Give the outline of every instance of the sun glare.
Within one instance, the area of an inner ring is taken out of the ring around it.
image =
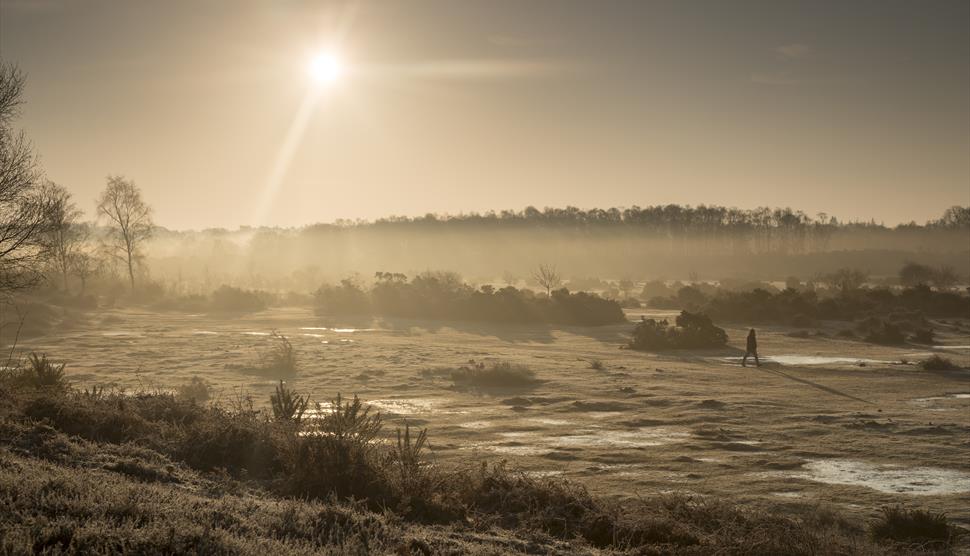
[[[335,82],[340,78],[343,69],[339,59],[333,53],[325,52],[319,54],[312,58],[308,68],[310,76],[317,84],[329,84]]]

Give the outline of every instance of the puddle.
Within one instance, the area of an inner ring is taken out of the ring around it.
[[[802,498],[804,494],[797,492],[771,492],[770,494],[777,497],[788,498]]]
[[[934,402],[970,399],[970,393],[956,393],[954,394],[947,394],[936,396],[912,399],[909,403],[922,406],[933,404]]]
[[[533,470],[531,471],[525,471],[523,474],[529,477],[534,478],[546,478],[562,476],[565,472],[561,470]]]
[[[556,436],[549,436],[547,432],[513,432],[501,433],[500,436],[525,440],[551,447],[618,448],[634,448],[656,446],[682,441],[689,437],[688,433],[681,432],[659,427],[653,427],[629,431],[625,430],[619,431],[591,429],[582,430],[575,434]]]
[[[567,420],[550,418],[532,418],[527,420],[527,421],[539,424],[554,426],[563,426],[572,424],[572,422]]]
[[[328,331],[338,333],[347,333],[368,332],[375,331],[378,329],[372,328],[342,328],[320,327],[301,327],[300,330],[309,331]]]
[[[829,356],[791,355],[774,355],[761,357],[761,362],[772,362],[784,365],[796,366],[801,365],[823,365],[827,364],[840,365],[853,365],[861,363],[872,364],[886,364],[891,362],[887,361],[860,358]],[[729,357],[722,360],[734,363],[741,363],[742,357]],[[751,363],[751,357],[747,362]]]
[[[214,331],[200,330],[195,330],[191,333],[194,335],[218,335],[219,333]]]
[[[269,332],[247,331],[240,333],[244,335],[257,336],[270,336]]]
[[[470,411],[451,409],[443,409],[438,407],[439,401],[431,399],[409,398],[405,399],[378,399],[365,402],[368,405],[372,406],[376,409],[391,414],[402,415],[425,414],[431,413],[438,414],[466,414]]]
[[[471,422],[461,423],[458,425],[460,428],[473,429],[483,429],[488,428],[492,426],[492,422],[488,421],[473,421]]]
[[[877,465],[860,461],[840,459],[810,461],[803,466],[804,472],[791,474],[790,476],[825,483],[864,486],[884,493],[918,495],[949,495],[970,492],[970,473],[947,469],[928,467],[904,467],[896,465]]]

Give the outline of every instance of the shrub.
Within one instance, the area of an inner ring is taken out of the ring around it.
[[[270,399],[274,420],[292,422],[299,424],[303,417],[308,407],[309,401],[309,396],[302,396],[286,386],[281,379]]]
[[[20,370],[20,379],[27,384],[33,387],[46,388],[55,388],[60,389],[67,386],[64,374],[65,364],[55,364],[48,359],[46,354],[39,356],[35,353],[31,353],[28,358],[28,363],[27,367]]]
[[[378,272],[374,286],[368,290],[349,280],[345,280],[338,286],[323,286],[316,292],[316,310],[318,314],[331,315],[374,314],[407,318],[448,319],[473,321],[530,323],[535,322],[580,325],[598,325],[622,322],[626,319],[619,302],[583,292],[573,293],[564,288],[552,291],[550,296],[537,296],[534,292],[509,286],[497,289],[489,285],[476,289],[463,282],[458,274],[447,272],[425,272],[408,281],[406,276],[398,273]]]
[[[667,320],[642,319],[636,326],[633,332],[633,337],[628,346],[632,349],[651,351],[660,351],[670,349],[716,348],[724,346],[727,341],[727,335],[724,330],[714,325],[710,318],[703,314],[682,311],[676,320],[676,326],[671,326]]]
[[[319,419],[313,420],[303,434],[288,436],[281,451],[284,472],[284,491],[294,495],[324,498],[332,494],[342,497],[365,498],[377,503],[388,498],[389,493],[386,483],[381,480],[381,470],[376,455],[378,448],[377,438],[383,426],[380,414],[370,414],[369,407],[364,406],[356,395],[352,401],[345,403],[339,395],[331,404],[330,413]]]
[[[451,371],[450,375],[455,385],[476,388],[525,388],[533,386],[539,382],[535,377],[535,373],[527,367],[506,362],[497,362],[487,366],[483,363],[473,363],[468,366],[463,366]]]
[[[924,370],[939,371],[957,370],[960,368],[949,359],[936,354],[931,357],[921,362],[920,365]]]
[[[291,377],[296,375],[299,369],[296,352],[288,338],[284,335],[275,330],[270,335],[271,347],[260,352],[257,370],[262,374],[278,377]]]
[[[197,376],[193,376],[190,381],[183,384],[176,389],[176,393],[180,398],[197,403],[202,403],[207,401],[211,398],[210,386],[204,380]]]
[[[244,313],[261,311],[267,308],[267,303],[259,293],[226,285],[223,285],[211,293],[209,304],[210,310],[218,312],[237,312]]]
[[[911,337],[911,341],[918,343],[925,344],[935,344],[935,335],[933,329],[929,328],[920,328],[913,333]]]
[[[593,359],[589,361],[589,368],[594,370],[601,371],[605,369],[605,365],[603,361],[599,359]]]
[[[872,343],[887,345],[898,345],[905,342],[905,336],[898,326],[888,322],[884,322],[881,327],[874,327],[865,337],[865,341]]]
[[[957,532],[948,522],[945,513],[936,513],[919,509],[908,509],[897,506],[883,508],[881,517],[870,526],[870,533],[874,539],[892,541],[900,543],[921,545],[926,548],[942,548],[950,545]]]

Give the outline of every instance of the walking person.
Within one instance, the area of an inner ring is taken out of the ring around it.
[[[757,349],[757,341],[755,329],[751,328],[747,337],[745,356],[742,359],[742,366],[746,368],[746,361],[749,356],[753,356],[757,367],[760,367],[760,362]]]

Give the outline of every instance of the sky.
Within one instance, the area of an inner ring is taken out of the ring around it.
[[[891,224],[937,218],[949,205],[970,205],[970,1],[702,1],[438,0],[331,2],[216,0],[0,0],[0,58],[27,73],[26,103],[17,124],[31,137],[48,178],[69,188],[90,218],[107,175],[122,174],[138,183],[159,224],[178,229],[264,225],[296,226],[337,220],[572,205],[584,208],[678,203],[784,207]],[[323,83],[312,78],[311,61],[323,54],[339,62],[339,75]]]

